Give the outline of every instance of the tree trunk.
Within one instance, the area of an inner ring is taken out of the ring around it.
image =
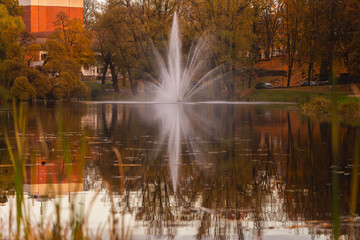
[[[230,78],[226,78],[225,81],[226,86],[228,93],[228,100],[232,99],[234,96],[234,80],[235,78],[234,71],[231,75],[231,81]],[[231,66],[227,65],[226,70],[226,72],[230,72],[230,67]]]
[[[250,59],[251,61],[250,66],[250,70],[248,84],[248,89],[252,88],[251,87],[253,75],[254,65],[254,48],[252,48],[250,52]]]
[[[310,61],[308,69],[308,84],[310,87],[310,83],[312,79],[312,73],[313,65],[313,61],[311,58]]]
[[[328,75],[329,83],[333,85],[334,84],[333,77],[333,46],[331,42],[329,52],[329,66]]]
[[[106,81],[106,75],[109,65],[110,64],[106,61],[104,64],[104,71],[103,72],[101,81],[102,85],[105,85]]]
[[[126,71],[124,70],[122,70],[122,78],[123,76],[122,86],[125,87],[126,85]]]
[[[137,94],[137,84],[134,84],[131,72],[129,67],[127,67],[127,70],[129,79],[132,92],[135,97]]]
[[[291,63],[288,67],[288,73],[287,88],[291,87],[290,86],[290,84],[292,69],[292,65]]]
[[[117,75],[115,66],[112,64],[110,64],[110,69],[112,77],[113,89],[114,87],[115,92],[119,92],[118,79],[118,75]]]
[[[267,34],[266,47],[266,51],[265,55],[266,59],[267,59],[271,58],[271,38],[270,33]]]

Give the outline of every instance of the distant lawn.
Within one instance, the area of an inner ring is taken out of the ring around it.
[[[238,92],[237,99],[241,101],[259,101],[282,102],[296,102],[302,104],[309,101],[314,98],[319,97],[331,98],[332,94],[331,88],[328,84],[324,86],[315,86],[297,87],[285,88],[263,89],[259,89],[257,90],[253,89],[246,92]],[[336,90],[339,102],[341,103],[344,102],[354,100],[353,97],[348,96],[353,94],[351,91],[350,85],[337,85]]]
[[[251,91],[247,94],[238,98],[238,100],[243,101],[258,101],[281,102],[296,102],[301,104],[308,101],[313,98],[322,96],[325,97],[329,97],[331,96],[331,92],[326,92],[304,91],[294,90],[274,89],[261,89],[257,90],[253,90]]]

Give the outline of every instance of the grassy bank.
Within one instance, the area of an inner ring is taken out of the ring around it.
[[[309,101],[315,97],[323,97],[327,98],[330,97],[330,92],[303,91],[288,89],[290,90],[280,89],[260,89],[258,90],[251,90],[247,92],[243,93],[238,93],[236,98],[240,101],[258,101],[281,102],[296,102],[301,104]]]
[[[237,100],[244,101],[261,101],[292,102],[296,102],[302,104],[309,101],[314,98],[319,97],[330,98],[332,91],[330,85],[325,85],[323,86],[317,86],[297,87],[285,88],[263,89],[253,89],[246,91],[238,91],[236,95]],[[347,96],[354,94],[351,89],[351,85],[347,84],[339,85],[336,87],[336,91],[340,98],[347,98]]]
[[[319,118],[323,120],[331,121],[332,115],[332,111],[336,111],[338,117],[340,121],[349,124],[357,126],[360,125],[360,100],[354,97],[338,96],[337,101],[335,108],[331,99],[323,97],[316,97],[305,103],[301,107],[301,108],[305,114],[311,116]]]

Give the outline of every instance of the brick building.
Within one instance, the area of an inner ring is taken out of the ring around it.
[[[32,33],[43,33],[50,32],[54,30],[54,22],[58,13],[63,12],[68,15],[69,19],[78,19],[83,20],[83,0],[19,0],[19,3],[24,6],[25,11],[25,15],[23,16],[23,20],[27,29]]]

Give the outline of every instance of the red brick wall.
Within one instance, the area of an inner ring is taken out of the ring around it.
[[[54,22],[58,13],[63,12],[68,15],[70,19],[76,19],[83,20],[83,9],[75,7],[67,7],[33,6],[24,6],[25,11],[25,15],[23,16],[23,20],[27,29],[33,33],[39,32],[54,31]]]

